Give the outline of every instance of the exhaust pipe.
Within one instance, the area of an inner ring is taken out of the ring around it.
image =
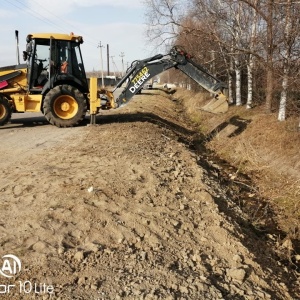
[[[16,50],[17,64],[20,65],[20,61],[19,50],[19,41],[18,30],[15,30],[16,46]]]

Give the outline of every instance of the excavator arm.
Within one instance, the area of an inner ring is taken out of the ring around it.
[[[192,61],[190,55],[177,46],[176,46],[171,49],[169,54],[165,55],[159,54],[144,60],[135,61],[127,71],[123,78],[118,84],[115,89],[120,88],[125,82],[126,86],[115,101],[116,103],[115,107],[119,107],[128,102],[136,94],[140,91],[146,82],[155,76],[171,68],[175,68],[180,70],[210,93],[214,94],[214,99],[207,104],[203,109],[212,112],[222,112],[227,111],[228,107],[227,98],[225,94],[226,89],[226,85],[207,71],[205,68]]]
[[[106,109],[117,108],[129,102],[142,88],[145,83],[155,76],[171,68],[175,68],[180,70],[210,93],[214,95],[214,98],[201,109],[204,110],[215,113],[222,113],[228,111],[228,104],[226,94],[227,89],[225,84],[211,74],[203,67],[197,64],[191,60],[191,56],[181,49],[181,47],[176,46],[171,49],[169,54],[165,55],[159,54],[143,60],[138,60],[133,62],[113,91],[109,91],[105,89],[97,90],[97,78],[90,78],[90,93],[89,97],[90,105],[91,124],[94,124],[96,119],[96,115],[100,109]],[[121,93],[118,97],[114,97],[114,92],[119,88],[123,87],[125,85]]]
[[[125,81],[126,85],[122,92],[116,100],[117,105],[120,106],[126,103],[136,94],[140,91],[145,83],[152,78],[157,75],[164,71],[176,66],[176,62],[169,59],[163,59],[163,55],[160,54],[155,56],[148,59],[133,62],[132,66],[128,69],[126,74],[118,84],[115,89],[116,89],[122,86]]]

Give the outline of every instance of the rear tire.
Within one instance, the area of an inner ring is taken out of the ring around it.
[[[68,85],[59,85],[50,90],[46,95],[44,100],[43,109],[44,114],[49,123],[58,127],[71,127],[79,124],[85,117],[87,109],[87,102],[83,94],[76,88],[72,86]]]
[[[11,119],[12,109],[7,99],[0,96],[0,126],[5,125]]]

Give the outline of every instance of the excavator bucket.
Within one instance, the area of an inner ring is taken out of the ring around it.
[[[217,114],[222,113],[224,113],[228,111],[228,104],[227,97],[224,95],[220,94],[215,98],[211,99],[208,103],[201,108],[201,110]]]

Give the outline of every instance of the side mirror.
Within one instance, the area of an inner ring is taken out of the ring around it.
[[[28,55],[29,54],[25,51],[23,51],[23,60],[26,61],[27,61]]]
[[[27,43],[26,48],[26,52],[31,53],[32,51],[32,41],[31,41]]]

